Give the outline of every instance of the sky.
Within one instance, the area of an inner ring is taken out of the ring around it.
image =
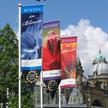
[[[103,44],[102,49],[102,54],[105,55],[106,58],[108,58],[108,14],[108,0],[46,0],[46,2],[40,1],[42,2],[38,2],[35,0],[0,0],[0,29],[4,27],[6,23],[9,23],[16,33],[18,30],[18,2],[21,1],[22,5],[29,5],[40,4],[44,4],[44,22],[53,21],[59,20],[61,23],[61,36],[71,36],[75,35],[78,36],[78,49],[77,53],[79,57],[80,58],[85,71],[85,75],[88,75],[90,72],[92,66],[92,62],[98,52],[99,47],[102,43]]]

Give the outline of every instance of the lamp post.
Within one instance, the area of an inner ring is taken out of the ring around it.
[[[19,36],[19,47],[18,45],[19,49],[19,76],[18,81],[19,79],[19,86],[18,84],[19,90],[18,88],[19,93],[18,91],[19,98],[18,103],[19,101],[19,108],[21,108],[21,5],[22,7],[21,2],[20,0],[19,1],[18,7],[19,11],[18,15],[19,17],[19,21],[18,30],[19,34],[18,32]]]

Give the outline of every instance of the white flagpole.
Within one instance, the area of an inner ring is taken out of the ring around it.
[[[19,11],[18,15],[19,19],[19,26],[18,24],[19,28],[18,26],[19,31],[18,29],[19,32],[18,32],[19,46],[19,78],[18,79],[19,83],[18,87],[19,85],[18,89],[19,87],[18,92],[19,90],[18,95],[19,99],[18,103],[19,102],[18,106],[19,104],[19,108],[21,108],[21,3],[19,3],[18,6]]]
[[[41,69],[40,78],[40,98],[41,104],[41,108],[43,108],[43,74]]]
[[[61,108],[61,88],[59,83],[59,108]]]

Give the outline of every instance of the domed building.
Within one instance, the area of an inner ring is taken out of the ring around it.
[[[91,71],[92,75],[89,75],[89,79],[94,85],[96,87],[106,90],[108,90],[108,63],[104,55],[103,56],[100,49],[99,52],[96,56],[97,57],[93,60],[93,64],[92,73]]]

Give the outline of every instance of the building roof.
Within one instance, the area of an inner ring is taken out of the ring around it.
[[[100,49],[99,52],[96,56],[96,57],[93,62],[93,67],[92,72],[93,76],[95,73],[95,75],[108,74],[108,63],[104,55],[103,56]]]

